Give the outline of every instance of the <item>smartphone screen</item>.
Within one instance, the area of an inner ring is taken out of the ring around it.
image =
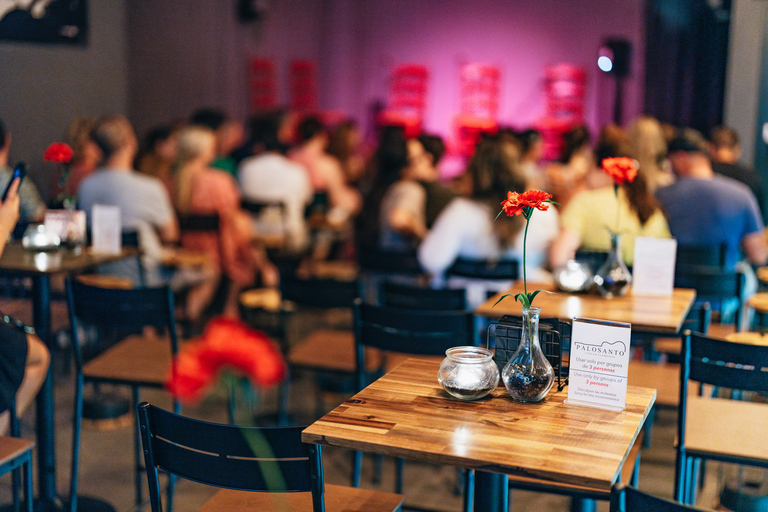
[[[22,181],[26,174],[25,168],[25,164],[23,162],[19,162],[14,169],[11,178],[8,183],[2,195],[2,201],[4,202],[6,199],[10,188],[13,182],[16,178],[20,178]]]

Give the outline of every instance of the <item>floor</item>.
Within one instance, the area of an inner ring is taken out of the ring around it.
[[[132,437],[129,420],[105,429],[86,424],[83,431],[79,494],[100,499],[110,503],[117,512],[126,512],[133,509]],[[441,467],[415,462],[407,462],[405,468],[405,502],[407,506],[450,512],[462,510],[462,497],[456,494],[457,472],[455,468]],[[662,497],[672,497],[674,470],[675,411],[660,410],[652,432],[652,446],[642,452],[640,470],[640,488]],[[57,489],[63,496],[68,493],[73,389],[73,379],[70,370],[59,360],[55,367]],[[312,374],[295,373],[291,388],[291,414],[299,422],[311,422],[317,403]],[[545,510],[550,511],[569,511],[569,499],[561,496],[514,490],[511,495],[511,511]],[[226,422],[226,391],[217,387],[199,404],[185,406],[184,414],[212,421]],[[323,452],[326,483],[347,484],[349,480],[351,460],[349,452],[325,447]],[[214,489],[184,481],[177,486],[175,510],[179,512],[194,511],[214,493]],[[726,471],[713,463],[708,469],[705,487],[699,498],[699,506],[716,507],[720,483],[731,468]],[[362,486],[389,491],[393,490],[394,471],[392,461],[385,459],[383,463],[382,482],[373,485],[372,478],[374,462],[372,457],[365,457]],[[143,392],[142,399],[169,409],[170,401],[164,392],[151,390]],[[34,437],[34,411],[28,411],[22,419],[23,437]],[[263,412],[274,411],[275,392],[266,392],[258,407]],[[0,505],[10,502],[9,477],[4,477],[0,482]],[[323,406],[328,409],[341,402],[345,396],[324,396]],[[608,511],[607,502],[598,504],[598,511]]]

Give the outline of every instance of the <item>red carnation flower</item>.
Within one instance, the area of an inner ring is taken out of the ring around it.
[[[603,159],[601,163],[602,168],[614,181],[617,185],[621,185],[625,182],[633,182],[636,177],[638,172],[636,164],[634,160],[628,157],[613,157]]]
[[[73,151],[68,144],[59,142],[54,142],[45,150],[43,158],[47,162],[51,162],[59,164],[69,164],[73,156]]]

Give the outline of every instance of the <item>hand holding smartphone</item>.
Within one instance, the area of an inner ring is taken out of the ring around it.
[[[11,178],[8,183],[2,195],[2,202],[6,201],[11,186],[16,178],[19,178],[19,188],[22,181],[26,175],[25,165],[24,162],[19,162],[14,169]]]

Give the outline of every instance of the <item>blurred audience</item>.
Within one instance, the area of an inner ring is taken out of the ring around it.
[[[46,208],[45,202],[42,199],[38,190],[30,176],[27,176],[21,183],[18,192],[18,196],[20,201],[19,212],[19,219],[21,223],[42,222]],[[6,130],[1,119],[0,122],[0,186],[3,191],[8,184],[12,176],[13,170],[9,162],[9,156],[12,137],[10,131]]]
[[[454,196],[452,191],[438,182],[439,177],[437,165],[446,150],[441,137],[423,134],[417,138],[407,140],[408,165],[401,171],[401,179],[388,188],[382,200],[380,216],[381,225],[380,246],[387,250],[404,250],[416,248],[443,209],[450,203]]]
[[[518,146],[503,138],[482,140],[479,144],[467,170],[471,180],[472,197],[456,197],[442,212],[420,246],[418,252],[418,259],[422,266],[430,275],[433,286],[440,286],[447,282],[450,287],[467,287],[467,298],[471,308],[485,300],[487,291],[507,289],[512,283],[508,281],[487,281],[452,278],[446,281],[444,273],[457,259],[484,260],[516,259],[520,262],[522,275],[524,220],[522,216],[508,217],[503,215],[496,218],[508,191],[524,192],[528,187],[520,166],[520,155]],[[549,246],[559,232],[558,212],[554,207],[542,212],[536,212],[530,219],[529,232],[536,234],[528,239],[526,251],[526,270],[529,281],[551,280],[551,275],[547,271]]]
[[[303,166],[307,169],[312,187],[315,194],[326,194],[329,208],[325,219],[329,224],[339,226],[343,224],[358,213],[362,205],[360,193],[347,182],[340,163],[337,159],[326,152],[328,137],[323,124],[317,116],[309,116],[302,119],[297,128],[297,133],[299,144],[288,153],[289,158]]]
[[[668,155],[678,181],[668,186],[657,189],[656,194],[666,212],[671,233],[677,239],[679,244],[696,245],[712,245],[727,244],[726,265],[732,268],[745,256],[749,262],[755,265],[764,265],[768,259],[768,250],[761,213],[756,198],[750,189],[741,182],[716,174],[709,159],[706,141],[700,133],[691,129],[685,129],[669,144]]]
[[[255,156],[243,160],[239,166],[238,177],[243,196],[251,201],[281,201],[285,207],[285,229],[287,237],[287,250],[292,253],[301,253],[309,247],[309,233],[304,214],[313,197],[313,192],[307,170],[301,165],[290,160],[281,153],[282,144],[278,137],[280,118],[277,114],[255,117],[250,124],[250,136],[249,143]],[[274,226],[275,222],[282,223],[283,219],[266,215],[257,217],[256,230],[267,233],[282,232],[284,226]]]
[[[547,166],[546,170],[548,186],[548,191],[553,195],[553,199],[564,207],[573,195],[579,191],[588,189],[587,176],[595,166],[595,159],[592,151],[590,134],[585,126],[577,126],[564,135],[564,146],[558,161]]]
[[[161,125],[150,129],[141,144],[136,160],[136,170],[140,173],[155,177],[161,180],[171,196],[174,189],[172,172],[177,153],[177,143],[178,127],[173,125]]]
[[[120,207],[121,228],[137,230],[147,277],[147,284],[154,284],[163,280],[159,273],[159,266],[164,254],[162,243],[175,243],[179,236],[179,226],[167,190],[158,178],[137,173],[132,168],[138,145],[136,135],[129,121],[123,116],[107,116],[97,121],[91,135],[103,158],[100,168],[86,177],[79,188],[78,203],[85,212],[90,225],[93,205],[108,205]],[[126,260],[109,265],[109,271],[130,277],[136,285],[142,280],[138,268],[133,266],[130,261]]]
[[[763,214],[765,214],[765,201],[761,176],[752,169],[739,162],[742,152],[738,135],[733,129],[723,126],[712,128],[710,136],[710,154],[713,171],[718,174],[737,180],[747,185],[755,196]]]
[[[624,183],[618,188],[618,199],[612,183],[596,189],[581,191],[574,195],[563,210],[560,218],[561,224],[560,234],[552,245],[550,255],[551,264],[555,268],[574,258],[577,250],[593,252],[609,252],[611,248],[611,233],[621,234],[621,253],[625,263],[629,266],[633,265],[635,238],[640,237],[668,238],[671,234],[660,205],[654,195],[648,191],[644,174],[638,174],[634,181]],[[628,149],[623,139],[614,139],[615,146],[607,143],[599,147],[596,153],[600,159],[627,155]]]
[[[250,216],[240,208],[241,200],[239,190],[235,181],[227,172],[209,166],[216,154],[216,139],[213,131],[203,126],[192,125],[181,129],[178,136],[178,155],[176,163],[176,187],[175,202],[179,215],[197,214],[202,215],[218,214],[220,224],[218,233],[203,231],[193,231],[182,233],[181,241],[184,247],[205,251],[221,274],[228,279],[226,298],[223,307],[223,314],[232,317],[238,316],[238,297],[241,290],[256,284],[256,276],[260,273],[262,286],[278,286],[277,271],[267,259],[264,251],[252,244],[254,234]],[[217,290],[218,280],[196,288],[191,299],[195,308],[203,309],[213,298]]]
[[[244,125],[241,121],[231,118],[222,110],[211,108],[201,108],[193,113],[190,119],[190,124],[204,126],[214,131],[216,143],[215,157],[210,166],[226,171],[236,179],[238,162],[232,155],[243,143],[245,139]]]
[[[638,171],[645,179],[650,193],[654,193],[657,188],[670,185],[675,179],[667,159],[667,143],[662,126],[654,117],[642,116],[632,122],[628,131],[630,155],[639,163]]]
[[[329,139],[327,150],[328,154],[337,158],[340,164],[348,184],[357,184],[362,177],[365,169],[365,158],[362,151],[362,135],[356,122],[350,119],[341,122],[332,129]]]
[[[521,170],[531,188],[543,190],[547,187],[546,178],[539,163],[543,154],[543,138],[540,132],[532,128],[529,128],[515,134],[515,138],[519,141],[521,153]]]

